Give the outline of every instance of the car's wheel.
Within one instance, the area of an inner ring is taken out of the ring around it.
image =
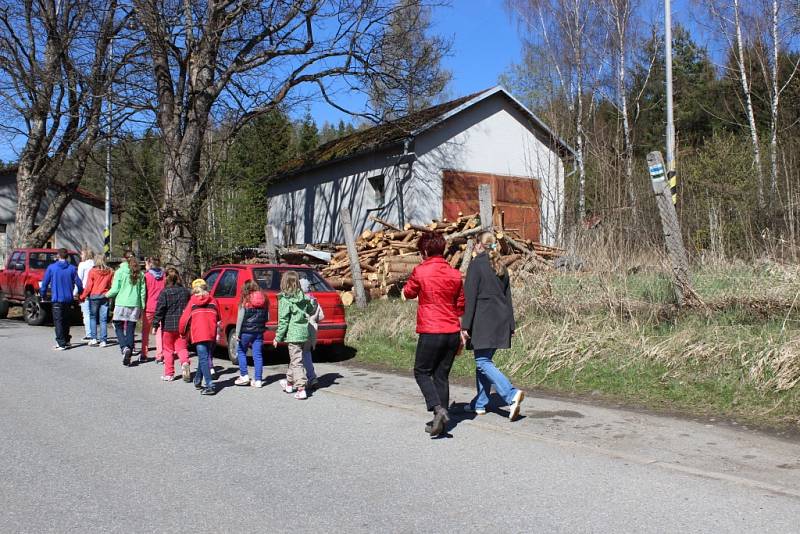
[[[7,318],[9,312],[10,304],[5,298],[4,293],[0,292],[0,319],[4,319]]]
[[[228,346],[228,356],[230,361],[235,364],[238,364],[238,355],[237,350],[238,340],[234,329],[232,328],[228,334],[227,340]]]
[[[26,298],[23,305],[23,311],[24,319],[28,325],[35,326],[43,326],[47,320],[47,313],[38,296],[29,294]]]

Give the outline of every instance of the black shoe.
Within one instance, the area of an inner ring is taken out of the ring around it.
[[[194,387],[198,390],[200,390],[204,389],[202,383],[194,383]]]
[[[139,364],[146,363],[149,361],[148,357],[144,356],[140,356],[139,359]]]
[[[429,421],[425,424],[425,432],[430,434],[433,424],[433,420]]]
[[[216,394],[216,389],[213,387],[209,387],[202,389],[201,394],[202,395],[207,395],[212,396]]]
[[[122,362],[124,366],[128,366],[130,365],[131,357],[131,349],[127,347],[123,349],[123,360]]]
[[[449,421],[449,418],[446,411],[442,408],[435,411],[435,415],[431,425],[430,433],[432,437],[438,436],[444,432],[446,425]]]

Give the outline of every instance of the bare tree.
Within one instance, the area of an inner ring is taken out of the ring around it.
[[[127,15],[121,13],[116,0],[4,0],[0,5],[0,98],[12,116],[4,128],[13,135],[25,136],[26,140],[19,157],[17,176],[18,197],[13,238],[14,246],[42,246],[53,234],[64,210],[71,200],[83,177],[88,159],[101,133],[102,104],[117,70],[109,64],[108,51],[112,39],[124,26]],[[49,190],[55,193],[46,203],[43,216],[37,219]]]
[[[716,19],[719,29],[729,48],[736,62],[737,74],[741,85],[744,109],[750,133],[753,156],[753,165],[756,173],[757,189],[757,200],[760,207],[765,207],[764,182],[764,175],[761,157],[761,150],[758,127],[756,121],[753,103],[753,98],[747,62],[745,55],[745,39],[743,15],[740,0],[704,0],[705,5],[709,8],[710,14]]]
[[[436,98],[443,93],[452,76],[441,64],[443,58],[449,53],[452,43],[444,37],[431,34],[431,9],[417,0],[399,0],[399,8],[391,15],[388,28],[375,52],[376,72],[368,81],[368,91],[371,105],[380,120],[393,118],[410,113],[433,104]]]
[[[549,56],[547,60],[557,65],[556,70],[559,85],[569,100],[573,118],[578,186],[577,199],[578,217],[582,220],[586,214],[585,190],[586,186],[586,169],[585,162],[586,140],[585,128],[587,113],[585,102],[587,97],[591,98],[593,88],[592,77],[597,75],[590,70],[592,50],[597,43],[595,34],[598,29],[596,0],[507,0],[507,5],[520,19],[525,30]]]
[[[211,173],[200,165],[206,133],[215,123],[226,122],[228,135],[216,141],[226,142],[239,126],[287,101],[299,86],[312,85],[326,101],[334,103],[335,94],[331,93],[328,81],[337,77],[359,77],[369,74],[373,62],[372,51],[382,37],[395,3],[382,0],[133,0],[137,18],[145,34],[150,56],[152,103],[164,146],[164,197],[159,209],[162,259],[189,273],[196,270],[196,221],[207,195]]]

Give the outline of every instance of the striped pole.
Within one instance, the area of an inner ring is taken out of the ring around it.
[[[109,257],[111,250],[110,231],[108,227],[106,227],[103,232],[104,240],[103,250],[106,257]]]
[[[667,174],[673,205],[677,205],[677,174],[675,170],[670,170]]]

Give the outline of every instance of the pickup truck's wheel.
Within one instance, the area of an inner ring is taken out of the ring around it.
[[[26,298],[23,304],[23,312],[24,318],[27,324],[33,326],[40,326],[44,325],[47,319],[47,312],[43,306],[38,296],[29,294]]]
[[[0,319],[4,319],[7,318],[9,312],[10,304],[5,298],[4,293],[0,292]]]
[[[232,328],[228,334],[227,340],[228,346],[227,348],[229,360],[234,364],[238,364],[238,351],[237,353],[238,340],[235,333],[235,329]]]

